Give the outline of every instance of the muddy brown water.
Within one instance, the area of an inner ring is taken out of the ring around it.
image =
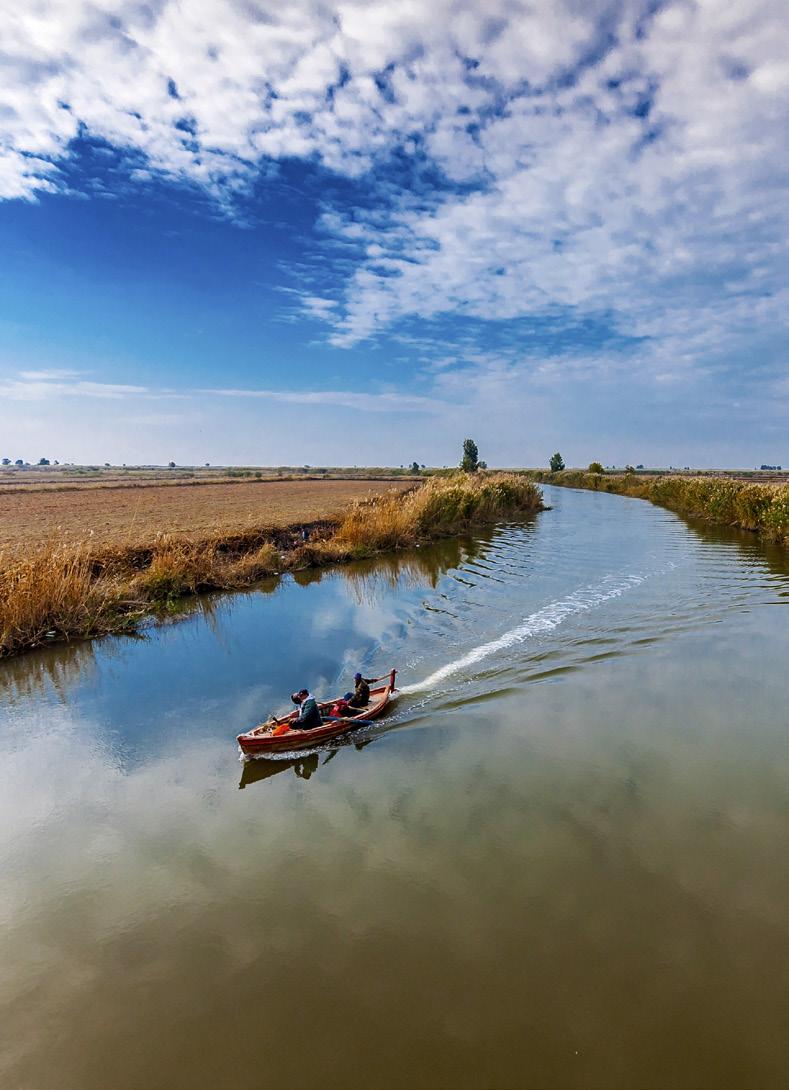
[[[527,521],[383,562],[269,582],[249,594],[204,599],[192,616],[134,639],[112,639],[49,649],[0,666],[2,821],[0,1086],[36,1090],[368,1087],[765,1087],[789,1086],[786,1012],[789,1007],[789,611],[789,563],[751,537],[696,525],[637,500],[568,490],[545,490],[554,508]],[[356,666],[370,675],[398,666],[403,689],[389,718],[336,746],[271,762],[239,763],[234,738],[306,683],[321,697],[346,688]]]

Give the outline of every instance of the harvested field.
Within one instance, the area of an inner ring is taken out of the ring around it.
[[[411,481],[327,480],[266,481],[211,484],[152,485],[144,488],[87,488],[65,491],[22,491],[0,495],[0,552],[14,552],[49,539],[78,541],[90,536],[93,547],[142,547],[163,533],[189,541],[242,532],[255,528],[287,526],[331,518],[354,501],[413,486]]]

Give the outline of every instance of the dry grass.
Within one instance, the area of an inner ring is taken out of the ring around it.
[[[90,553],[84,548],[71,549],[44,544],[26,557],[9,559],[0,556],[0,653],[9,653],[41,643],[51,633],[82,636],[110,631],[118,627],[114,620],[121,587],[113,578],[97,578]]]
[[[248,585],[265,576],[406,547],[479,524],[540,509],[542,493],[528,478],[492,473],[476,477],[434,478],[407,493],[391,488],[386,494],[356,502],[336,519],[313,524],[309,542],[302,542],[299,530],[303,517],[293,527],[242,529],[232,533],[207,535],[201,539],[170,534],[159,535],[151,543],[134,546],[102,543],[95,538],[71,545],[51,539],[25,552],[17,551],[0,556],[0,655],[14,654],[53,638],[81,637],[126,629],[144,615],[173,609],[180,598],[210,589],[230,589]]]
[[[785,546],[789,546],[789,484],[753,483],[722,477],[659,476],[655,477],[635,474],[591,474],[580,471],[570,470],[554,474],[542,473],[531,474],[535,479],[558,485],[602,491],[642,498],[683,514],[707,519],[713,522],[754,531]]]
[[[542,498],[540,490],[529,480],[521,476],[506,474],[484,474],[472,475],[458,473],[448,477],[433,477],[426,484],[403,497],[391,495],[366,503],[355,504],[344,517],[335,536],[336,543],[346,546],[356,555],[369,555],[370,551],[382,551],[406,547],[425,540],[460,531],[472,525],[482,525],[505,517],[540,510]]]

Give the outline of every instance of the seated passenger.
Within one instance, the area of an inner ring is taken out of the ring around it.
[[[332,718],[343,718],[354,714],[354,709],[350,706],[349,701],[353,698],[353,693],[348,692],[333,705],[330,714]]]
[[[291,696],[292,701],[299,706],[299,714],[291,723],[292,729],[309,730],[322,726],[322,720],[316,700],[307,689],[303,689]]]

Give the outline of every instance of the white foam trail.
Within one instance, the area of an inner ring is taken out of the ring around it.
[[[585,612],[621,595],[628,590],[642,583],[648,576],[644,574],[632,574],[617,582],[612,582],[613,577],[608,577],[600,584],[581,589],[566,597],[548,605],[530,615],[519,625],[494,640],[473,649],[460,658],[441,667],[422,681],[403,687],[398,691],[402,694],[414,693],[434,688],[444,680],[496,653],[538,635],[555,629],[568,617]]]

